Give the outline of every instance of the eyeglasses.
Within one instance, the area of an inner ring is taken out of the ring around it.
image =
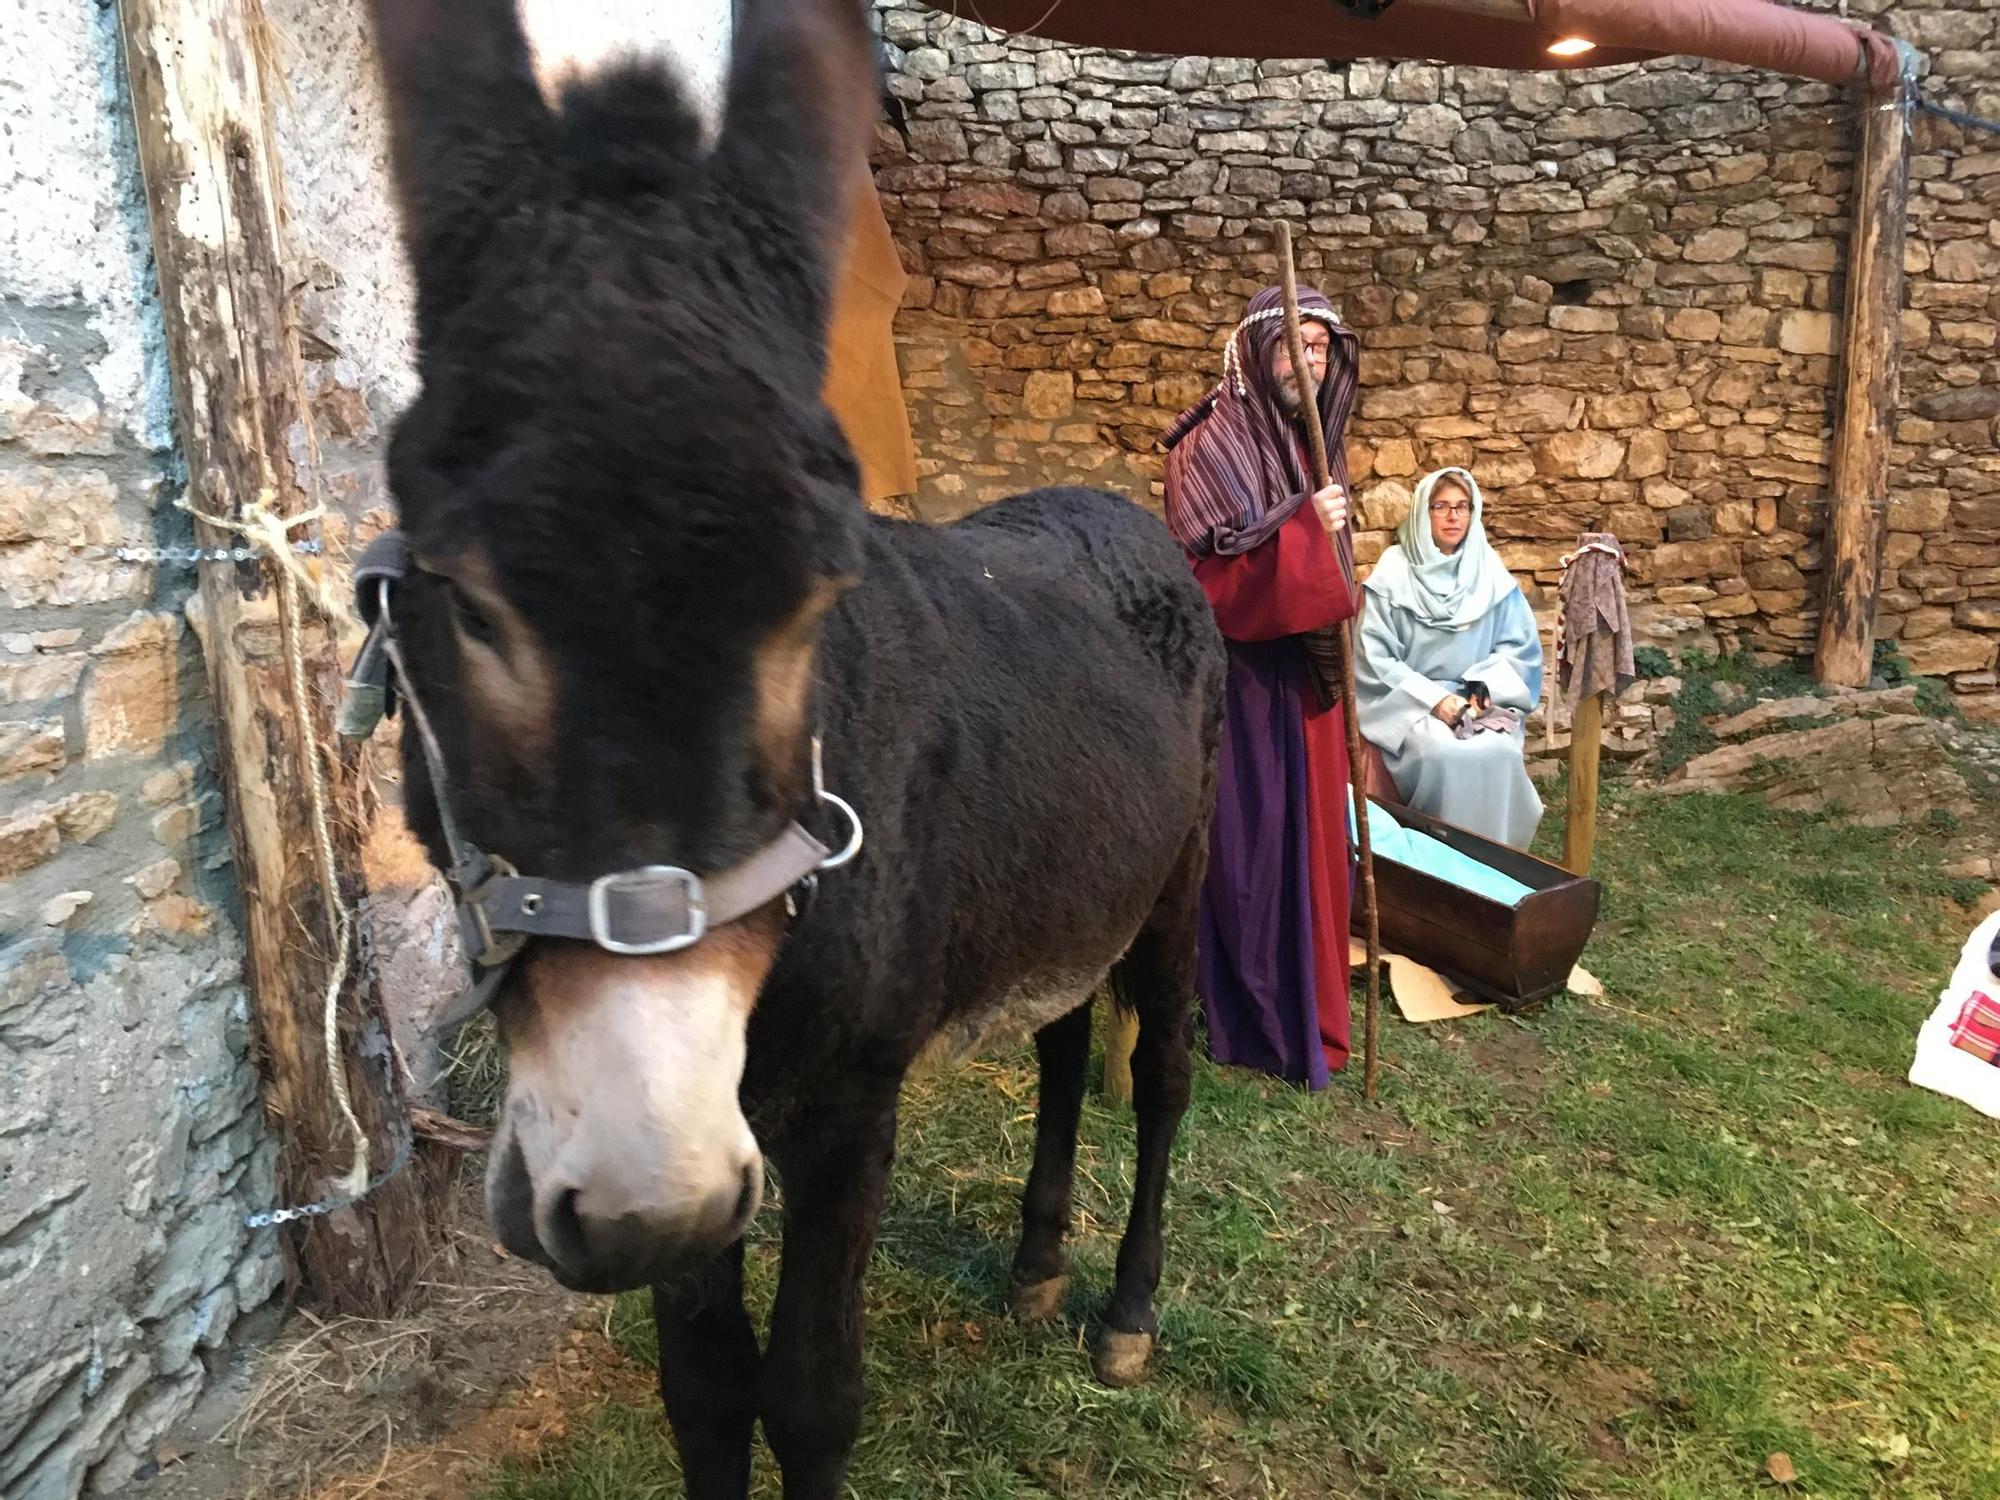
[[[1471,503],[1463,502],[1431,503],[1429,510],[1432,516],[1469,518],[1472,512]]]

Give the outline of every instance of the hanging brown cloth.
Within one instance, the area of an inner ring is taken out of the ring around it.
[[[1571,712],[1586,697],[1602,692],[1619,693],[1637,677],[1624,581],[1625,555],[1615,536],[1608,533],[1583,534],[1575,551],[1563,558],[1556,649],[1558,678]]]
[[[828,369],[822,397],[841,425],[861,469],[863,499],[870,502],[914,494],[918,485],[915,455],[892,329],[908,281],[871,178],[864,169],[855,191],[828,337]]]

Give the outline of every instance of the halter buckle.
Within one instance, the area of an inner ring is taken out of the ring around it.
[[[495,936],[483,898],[494,879],[518,877],[518,870],[502,857],[483,855],[483,874],[463,892],[458,907],[461,934],[468,958],[477,969],[494,969],[506,965],[519,955],[528,940],[525,934],[511,933]]]
[[[706,893],[702,879],[691,871],[675,866],[655,865],[607,874],[590,883],[586,908],[591,939],[605,951],[622,956],[651,956],[678,951],[698,943],[707,933]],[[612,903],[615,897],[645,896],[677,888],[681,891],[686,921],[682,930],[665,936],[625,940],[615,936]]]

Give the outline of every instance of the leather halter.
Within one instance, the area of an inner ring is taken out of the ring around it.
[[[851,804],[825,789],[819,740],[813,742],[814,797],[845,815],[852,832],[846,846],[834,853],[795,820],[768,844],[735,867],[706,877],[676,866],[656,865],[609,873],[585,884],[524,875],[506,860],[482,850],[466,836],[455,815],[442,750],[402,656],[393,616],[393,595],[411,567],[406,538],[390,530],[369,543],[354,569],[357,606],[369,632],[345,687],[336,730],[342,737],[365,740],[402,695],[423,753],[451,866],[446,875],[457,899],[457,915],[474,981],[434,1022],[438,1030],[456,1026],[490,1005],[514,960],[532,938],[563,938],[590,942],[615,955],[642,956],[676,952],[804,887],[812,889],[820,872],[841,868],[860,853],[863,826]]]

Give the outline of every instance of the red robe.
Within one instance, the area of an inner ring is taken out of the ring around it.
[[[1232,693],[1240,673],[1270,674],[1273,642],[1291,646],[1297,663],[1278,661],[1282,689],[1299,696],[1304,747],[1312,967],[1320,1044],[1328,1072],[1342,1068],[1350,1053],[1348,937],[1352,879],[1348,850],[1349,761],[1343,708],[1321,709],[1309,679],[1303,644],[1291,638],[1351,619],[1357,608],[1338,559],[1313,506],[1307,502],[1265,542],[1245,553],[1229,556],[1213,554],[1195,561],[1194,568],[1231,650]],[[1231,809],[1218,808],[1217,838],[1227,837]]]

